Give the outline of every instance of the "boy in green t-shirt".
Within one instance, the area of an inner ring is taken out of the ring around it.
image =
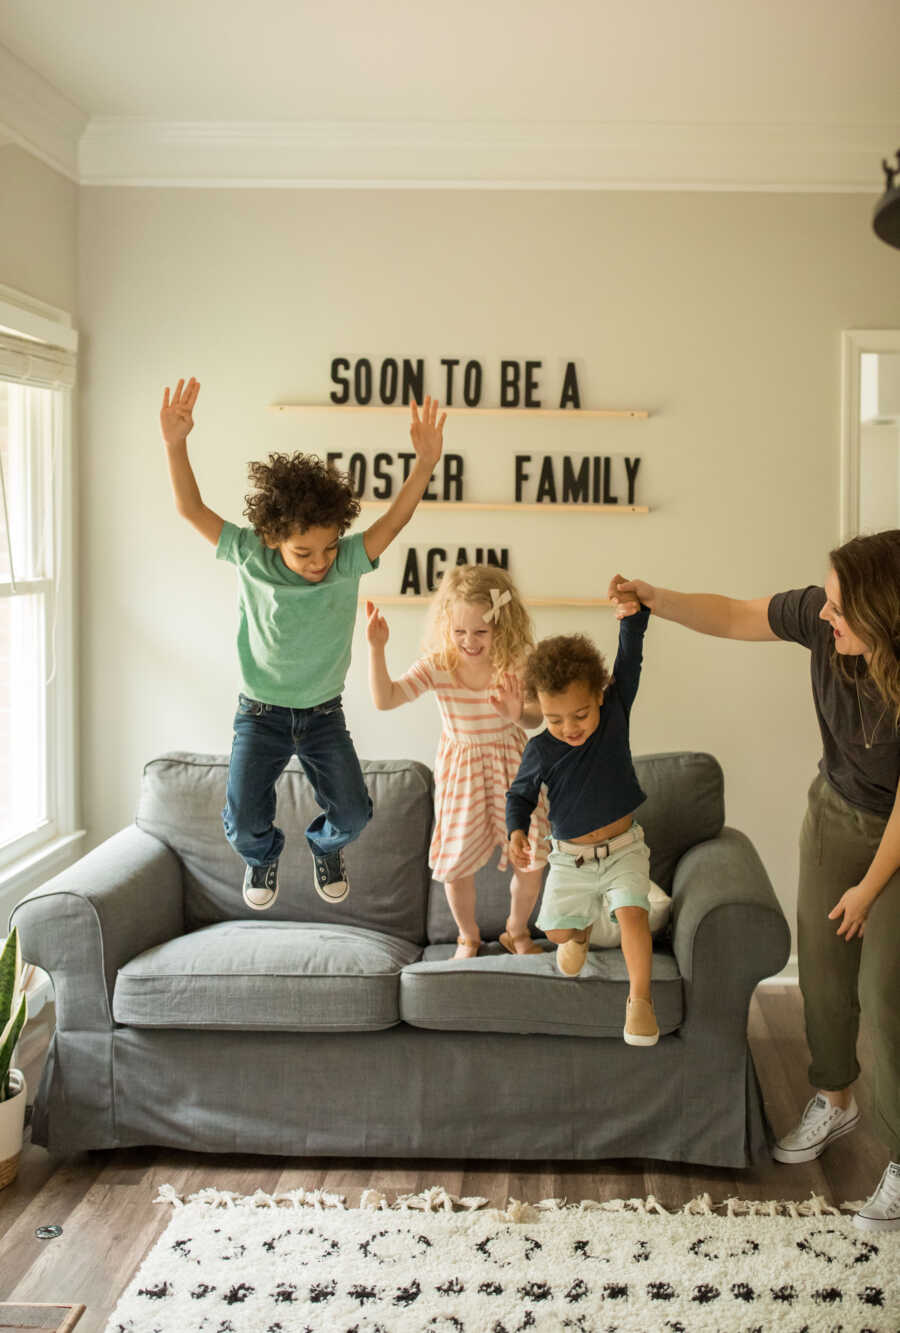
[[[326,902],[339,903],[350,892],[342,848],[361,833],[373,812],[359,762],[345,724],[340,696],[349,664],[360,577],[378,566],[379,557],[413,515],[441,455],[445,412],[438,417],[438,402],[427,396],[421,413],[412,402],[410,435],[417,460],[389,509],[362,533],[342,536],[361,508],[348,479],[312,455],[271,454],[267,463],[251,462],[248,473],[257,490],[245,499],[251,527],[237,528],[204,505],[186,450],[200,384],[194,378],[165,389],[160,419],[177,511],[216,547],[216,557],[237,565],[240,589],[238,649],[244,691],[239,695],[223,820],[227,837],[245,862],[243,900],[256,911],[272,907],[278,893],[277,866],[285,836],[275,825],[275,782],[295,752],[323,810],[305,831],[313,857],[315,890]]]

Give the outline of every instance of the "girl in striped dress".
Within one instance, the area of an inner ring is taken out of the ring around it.
[[[455,959],[476,957],[481,941],[476,918],[475,873],[490,860],[497,846],[501,847],[500,869],[507,868],[505,794],[518,770],[526,738],[522,727],[536,728],[543,719],[534,704],[526,707],[520,673],[533,642],[529,616],[506,570],[490,565],[457,566],[444,574],[434,601],[426,653],[397,681],[390,679],[384,652],[389,635],[387,623],[370,601],[366,603],[372,697],[377,709],[391,709],[412,701],[431,688],[435,693],[443,723],[435,765],[435,826],[428,858],[435,878],[444,883],[450,909],[459,930]],[[543,797],[534,813],[529,831],[534,868],[512,874],[510,914],[499,942],[511,953],[537,953],[541,950],[531,939],[527,923],[538,895],[547,855],[548,819]]]

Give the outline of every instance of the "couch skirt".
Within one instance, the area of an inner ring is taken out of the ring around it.
[[[768,1158],[769,1136],[755,1070],[745,1041],[710,1044],[708,1034],[673,1033],[651,1048],[632,1048],[619,1039],[433,1031],[401,1025],[379,1032],[328,1034],[117,1028],[108,1033],[56,1032],[34,1109],[32,1140],[56,1152],[153,1144],[194,1151],[312,1156],[580,1160],[639,1157],[739,1169]]]

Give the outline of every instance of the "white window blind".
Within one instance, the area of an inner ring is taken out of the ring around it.
[[[76,357],[73,352],[28,338],[19,337],[7,332],[0,332],[0,379],[32,387],[58,389],[74,387],[76,375]]]

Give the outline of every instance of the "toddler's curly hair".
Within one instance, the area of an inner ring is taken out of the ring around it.
[[[575,682],[584,682],[598,697],[605,691],[611,680],[611,674],[602,655],[586,635],[575,634],[547,638],[539,641],[526,662],[523,682],[527,694],[535,698],[539,690],[550,695],[563,693]]]
[[[431,608],[430,622],[426,636],[426,650],[440,669],[453,671],[458,664],[459,657],[452,635],[452,604],[459,600],[483,607],[486,612],[492,607],[491,588],[501,595],[509,592],[510,598],[499,610],[492,624],[491,663],[496,675],[519,671],[534,642],[530,617],[508,572],[501,567],[487,564],[455,566],[445,572],[441,580]]]
[[[245,496],[244,512],[259,537],[278,543],[288,540],[296,529],[303,531],[314,526],[337,526],[339,535],[343,534],[360,512],[360,503],[356,498],[348,475],[324,463],[315,455],[299,453],[287,454],[277,452],[269,454],[267,462],[255,461],[248,464],[248,476],[256,490]]]

